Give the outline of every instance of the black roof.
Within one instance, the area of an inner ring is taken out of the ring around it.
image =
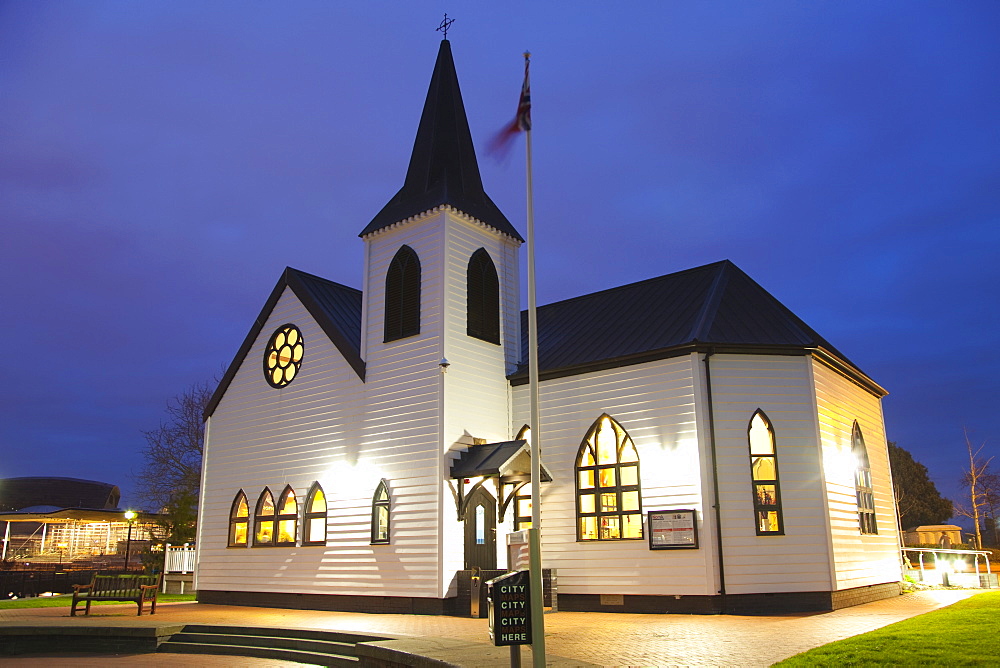
[[[0,479],[0,511],[12,511],[41,506],[60,509],[69,508],[100,509],[117,509],[121,495],[119,487],[109,483],[62,477],[20,477],[14,478]]]
[[[410,217],[447,204],[522,242],[520,235],[486,193],[483,186],[449,42],[442,40],[415,140],[404,185],[360,233],[362,237]]]
[[[254,343],[286,286],[291,289],[362,380],[365,376],[365,364],[360,355],[362,292],[357,290],[287,266],[279,280],[232,361],[206,407],[204,414],[206,418],[212,414]]]
[[[539,351],[539,374],[544,380],[701,352],[801,355],[813,353],[880,397],[887,393],[833,346],[730,261],[726,260],[538,307]],[[289,286],[363,381],[365,377],[365,363],[360,357],[362,291],[287,267],[206,408],[205,417],[211,416],[285,287]],[[528,383],[527,312],[521,312],[521,366],[508,377],[513,386]]]
[[[453,462],[450,471],[452,479],[497,475],[530,475],[530,447],[526,440],[515,440],[495,443],[475,445],[462,452],[457,460]],[[542,482],[548,482],[552,479],[543,464],[540,468]]]
[[[539,337],[539,377],[553,378],[687,354],[696,351],[802,354],[817,352],[880,396],[886,392],[862,373],[854,364],[729,260],[719,262],[539,307],[537,313]],[[527,382],[527,312],[522,312],[521,367],[508,378],[516,385]]]

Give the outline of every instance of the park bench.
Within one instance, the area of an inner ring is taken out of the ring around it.
[[[95,601],[131,601],[136,603],[138,607],[138,616],[142,615],[144,603],[151,602],[150,614],[155,614],[156,603],[160,580],[160,575],[133,575],[129,574],[107,575],[101,575],[95,574],[90,584],[80,585],[73,585],[74,591],[71,610],[71,616],[75,616],[78,603],[86,602],[85,615],[89,615],[91,603]]]

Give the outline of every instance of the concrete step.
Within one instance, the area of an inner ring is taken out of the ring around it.
[[[329,655],[285,649],[239,645],[228,645],[209,643],[196,643],[167,641],[159,647],[158,652],[252,657],[279,660],[318,666],[358,666],[358,659],[351,657],[340,657]]]
[[[200,633],[230,635],[240,635],[266,637],[279,637],[335,641],[349,643],[355,643],[390,639],[386,636],[357,633],[349,633],[311,629],[268,627],[254,627],[223,625],[196,625],[190,624],[184,626],[182,632],[187,633]]]
[[[282,628],[199,625],[187,625],[159,646],[158,651],[163,652],[206,654],[266,658],[327,666],[357,666],[355,643],[386,639],[381,636],[354,634],[306,629],[286,629]]]
[[[354,657],[354,643],[335,641],[307,639],[291,637],[198,633],[182,632],[171,637],[170,642],[258,647],[263,646],[275,648],[351,657]]]

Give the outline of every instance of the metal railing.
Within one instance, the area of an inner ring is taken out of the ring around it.
[[[990,553],[986,551],[948,549],[942,548],[913,548],[903,547],[902,552],[903,561],[907,568],[907,573],[919,576],[919,581],[928,584],[938,584],[946,586],[958,586],[982,588],[994,588],[998,586],[997,576],[991,572],[989,557]],[[966,558],[973,558],[973,572],[966,572]],[[907,553],[915,553],[919,563],[915,568]],[[980,569],[980,556],[985,564],[985,574]],[[926,555],[933,558],[929,568],[925,559]]]

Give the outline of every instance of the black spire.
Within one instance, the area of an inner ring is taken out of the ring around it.
[[[442,205],[447,204],[518,240],[524,241],[512,225],[484,191],[449,42],[442,40],[417,133],[404,185],[358,236],[364,236],[392,224]]]

